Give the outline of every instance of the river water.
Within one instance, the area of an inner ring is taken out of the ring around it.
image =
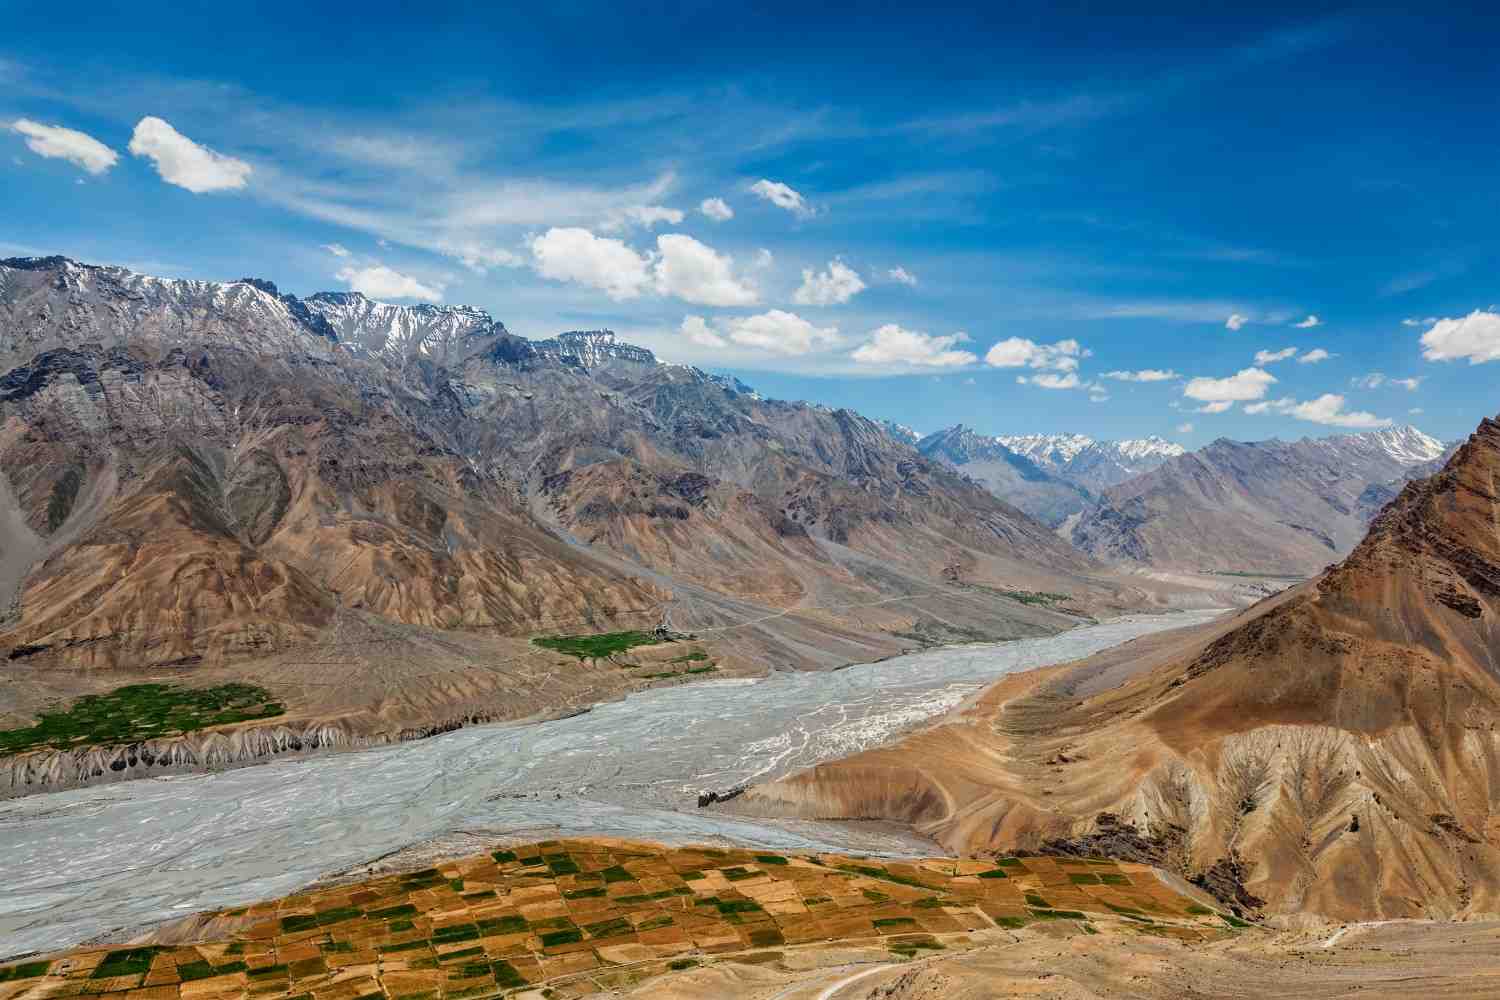
[[[766,822],[697,810],[696,793],[770,779],[874,746],[949,710],[1000,675],[1080,658],[1148,633],[1208,621],[1221,611],[1132,616],[1044,638],[936,649],[828,673],[778,673],[761,680],[723,680],[651,690],[573,717],[538,724],[481,726],[396,746],[276,762],[213,774],[173,776],[39,795],[0,804],[0,956],[65,947],[115,929],[286,894],[323,876],[454,830],[523,831],[552,835],[620,836],[668,842],[718,841],[783,850],[854,850],[864,853],[917,854],[925,849],[915,840],[831,824]]]

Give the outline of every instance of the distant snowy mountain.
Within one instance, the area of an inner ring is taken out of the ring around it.
[[[1029,459],[1047,471],[1092,490],[1097,490],[1112,486],[1158,467],[1162,462],[1186,453],[1181,446],[1156,436],[1115,441],[1101,441],[1079,434],[1013,435],[994,438],[998,443]]]
[[[1223,438],[1200,450],[1161,461],[1155,469],[1099,492],[1098,502],[1070,526],[1069,539],[1095,557],[1177,569],[1312,574],[1349,551],[1363,536],[1370,520],[1398,491],[1408,475],[1423,475],[1449,448],[1410,425],[1375,431],[1293,441],[1234,442]]]

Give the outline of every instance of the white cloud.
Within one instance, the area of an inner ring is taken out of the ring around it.
[[[888,278],[896,282],[912,287],[917,286],[918,280],[916,276],[901,266],[897,266],[888,270],[886,273]]]
[[[1402,325],[1409,327],[1430,326],[1440,321],[1438,317],[1414,318],[1409,317],[1402,320]]]
[[[1345,411],[1344,406],[1346,401],[1343,395],[1329,393],[1303,403],[1291,398],[1286,398],[1247,405],[1245,411],[1251,414],[1276,413],[1319,424],[1358,429],[1372,429],[1390,426],[1392,421],[1365,411]]]
[[[1238,313],[1232,313],[1228,318],[1225,323],[1226,328],[1232,331],[1239,331],[1248,321],[1248,317]]]
[[[1017,384],[1029,384],[1046,389],[1062,390],[1078,388],[1082,384],[1076,373],[1072,372],[1061,374],[1047,372],[1030,377],[1024,376],[1017,376]]]
[[[337,272],[337,277],[356,291],[375,299],[409,298],[435,302],[442,300],[442,288],[432,286],[383,265],[373,265],[361,268],[346,267]]]
[[[1299,364],[1314,364],[1335,357],[1331,353],[1321,348],[1316,348],[1303,353],[1297,360]]]
[[[763,248],[759,248],[753,257],[751,266],[755,269],[759,270],[763,270],[771,267],[774,262],[774,255],[769,249]]]
[[[1416,391],[1420,386],[1423,377],[1399,378],[1393,378],[1378,372],[1373,372],[1366,375],[1350,378],[1350,384],[1355,387],[1366,389],[1377,389],[1383,387],[1403,388],[1409,391]]]
[[[867,286],[857,273],[838,259],[830,261],[825,271],[819,274],[810,269],[802,269],[803,282],[793,295],[793,301],[800,305],[826,306],[845,303]]]
[[[750,191],[774,205],[801,217],[808,217],[814,214],[803,195],[786,184],[762,178],[750,187]]]
[[[1414,416],[1418,415],[1422,415],[1425,411],[1422,407],[1411,408],[1408,412],[1409,414]]]
[[[872,332],[870,341],[856,349],[851,355],[856,362],[875,365],[926,367],[956,367],[971,364],[979,359],[970,351],[954,349],[954,345],[969,341],[968,336],[963,331],[945,336],[934,336],[918,331],[907,330],[895,324],[886,324]]]
[[[701,346],[713,348],[722,348],[728,346],[728,342],[721,336],[712,330],[708,323],[702,316],[690,315],[684,318],[680,327],[680,332],[692,342]]]
[[[1191,422],[1186,422],[1176,426],[1176,431],[1181,434],[1191,434],[1195,429],[1195,425]]]
[[[119,156],[113,149],[83,132],[60,126],[43,124],[22,118],[15,121],[10,126],[11,130],[25,137],[25,145],[38,156],[65,160],[93,175],[103,174],[116,164]]]
[[[1259,366],[1282,361],[1292,357],[1297,354],[1297,348],[1289,347],[1276,351],[1262,350],[1257,352],[1254,358],[1254,363]]]
[[[1065,339],[1050,345],[1040,344],[1026,338],[1012,337],[997,343],[990,348],[985,357],[985,363],[993,367],[1005,368],[1024,367],[1072,372],[1078,368],[1079,359],[1091,356],[1092,352],[1082,347],[1076,339]]]
[[[135,127],[128,149],[134,155],[150,159],[163,180],[194,193],[242,189],[253,171],[249,163],[219,153],[184,136],[163,119],[149,116],[141,119]]]
[[[613,300],[622,301],[639,297],[650,283],[651,260],[633,250],[621,240],[597,236],[586,229],[575,227],[552,228],[530,242],[534,268],[541,276],[555,280],[574,282],[602,290]]]
[[[783,354],[794,355],[806,354],[821,348],[837,346],[840,342],[837,327],[819,328],[793,313],[774,309],[762,314],[723,320],[721,325],[727,331],[728,339],[742,346],[759,348]]]
[[[1104,373],[1103,377],[1120,381],[1144,383],[1149,383],[1174,380],[1181,376],[1174,370],[1143,369],[1138,371],[1112,371]]]
[[[734,211],[723,198],[711,197],[703,200],[699,206],[700,213],[716,222],[724,222],[734,217]]]
[[[1309,314],[1306,318],[1294,324],[1294,327],[1300,329],[1309,329],[1318,327],[1323,325],[1322,320],[1315,314]]]
[[[336,257],[342,258],[346,258],[350,256],[350,251],[340,244],[335,243],[321,245],[321,248]]]
[[[757,290],[735,277],[731,258],[684,234],[664,234],[658,237],[656,253],[640,253],[618,238],[598,236],[580,227],[552,228],[530,240],[533,268],[545,278],[573,282],[602,290],[615,301],[634,299],[649,291],[701,305],[742,306],[757,302]]]
[[[1471,365],[1500,360],[1500,313],[1493,311],[1475,310],[1466,317],[1436,320],[1421,338],[1424,359],[1431,361],[1446,361],[1467,359]]]
[[[753,304],[759,299],[756,289],[734,277],[732,258],[688,236],[681,234],[664,234],[657,239],[659,256],[655,264],[655,284],[661,294],[672,295],[694,304],[717,306],[741,306]]]
[[[1093,383],[1087,386],[1089,393],[1089,401],[1092,403],[1101,403],[1107,401],[1111,398],[1109,394],[1101,384]]]
[[[1231,408],[1235,402],[1257,400],[1263,398],[1271,385],[1277,382],[1276,378],[1262,369],[1253,367],[1244,369],[1232,376],[1217,379],[1201,377],[1191,379],[1184,389],[1184,396],[1206,404],[1199,408],[1199,412],[1212,413],[1222,413]]]

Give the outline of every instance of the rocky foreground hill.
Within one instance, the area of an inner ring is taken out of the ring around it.
[[[1339,919],[1476,916],[1500,913],[1500,572],[1500,422],[1486,420],[1436,476],[1408,483],[1350,555],[1316,579],[1209,629],[1136,641],[1081,664],[1013,677],[987,692],[962,718],[902,742],[749,791],[736,805],[754,811],[906,820],[958,852],[1020,847],[1150,859],[1190,876],[1245,913],[1307,913]]]
[[[1078,614],[1141,606],[1148,596],[1122,585],[1037,522],[853,412],[763,399],[736,381],[664,363],[600,330],[527,341],[477,308],[378,304],[355,293],[281,294],[273,283],[168,280],[59,258],[0,261],[0,606],[8,608],[0,634],[5,661],[0,720],[16,726],[55,700],[143,679],[256,679],[288,708],[277,735],[248,742],[242,731],[212,751],[226,761],[291,747],[422,732],[476,718],[513,717],[580,704],[640,686],[614,664],[561,662],[526,643],[531,635],[657,626],[702,632],[724,672],[833,666],[878,658],[927,641],[1044,634],[1076,623]],[[140,769],[134,754],[52,765],[27,775]],[[210,750],[178,747],[156,759],[201,760]]]

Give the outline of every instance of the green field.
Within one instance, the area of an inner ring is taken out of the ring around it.
[[[266,690],[250,684],[230,683],[208,688],[187,688],[174,685],[149,683],[126,686],[104,694],[82,696],[65,709],[41,713],[39,722],[33,727],[0,731],[0,753],[16,753],[44,747],[63,749],[84,745],[137,742],[204,728],[281,715],[285,709]]]
[[[538,646],[581,659],[592,659],[605,658],[637,646],[652,645],[659,641],[653,633],[642,631],[624,631],[620,632],[585,635],[540,637],[532,640]]]

